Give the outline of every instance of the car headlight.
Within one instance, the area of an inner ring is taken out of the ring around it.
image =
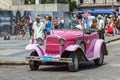
[[[62,47],[65,43],[65,40],[62,38],[58,40],[60,41],[59,42]]]
[[[37,39],[36,40],[37,44],[42,45],[44,44],[44,40],[40,38],[39,38]]]

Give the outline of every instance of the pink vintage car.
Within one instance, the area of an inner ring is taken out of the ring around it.
[[[88,34],[86,34],[82,31],[64,30],[53,30],[52,32],[51,30],[51,35],[47,36],[46,41],[44,41],[41,39],[39,39],[37,40],[38,44],[31,44],[27,45],[25,49],[28,50],[33,50],[33,51],[29,57],[26,57],[26,58],[29,62],[30,69],[32,70],[36,70],[40,67],[38,66],[43,64],[41,63],[52,64],[61,63],[69,65],[68,66],[68,70],[71,71],[78,71],[79,67],[79,63],[85,61],[87,62],[94,61],[95,65],[98,66],[102,65],[103,64],[104,56],[108,54],[106,49],[106,45],[103,39],[99,39],[99,35],[98,32],[92,32]]]

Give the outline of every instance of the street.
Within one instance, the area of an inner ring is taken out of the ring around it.
[[[109,55],[107,56],[105,56],[104,65],[103,65],[99,67],[96,67],[92,64],[94,63],[84,63],[80,64],[80,67],[78,72],[68,72],[68,71],[66,66],[59,66],[61,67],[55,66],[43,66],[43,65],[39,67],[39,70],[35,71],[30,71],[30,69],[28,65],[24,66],[17,66],[1,65],[0,68],[0,80],[120,80],[120,61],[119,63],[120,59],[120,53],[119,55],[120,49],[119,50],[120,46],[120,41],[114,41],[116,42],[112,42],[108,44],[107,43],[108,52],[109,50]]]

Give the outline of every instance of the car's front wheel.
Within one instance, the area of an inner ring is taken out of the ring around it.
[[[29,62],[29,66],[31,70],[37,70],[39,67],[39,62],[37,61],[30,60]],[[38,54],[34,51],[29,55],[32,56],[38,56]]]
[[[79,59],[77,54],[75,53],[71,53],[69,56],[69,58],[72,58],[72,62],[68,63],[68,67],[69,71],[74,72],[78,71],[79,67]]]

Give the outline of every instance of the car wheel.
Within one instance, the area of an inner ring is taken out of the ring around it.
[[[77,54],[75,53],[73,53],[69,55],[69,58],[72,58],[72,62],[68,63],[68,67],[69,71],[74,72],[78,71],[79,67],[79,59]]]
[[[37,61],[30,60],[29,62],[29,66],[31,70],[37,70],[39,67],[39,62]],[[32,56],[37,56],[39,55],[35,52],[33,52],[29,55]]]
[[[104,47],[106,46],[102,45],[101,49],[100,58],[94,60],[94,62],[96,66],[101,66],[103,64],[104,58],[104,54],[105,48]]]

